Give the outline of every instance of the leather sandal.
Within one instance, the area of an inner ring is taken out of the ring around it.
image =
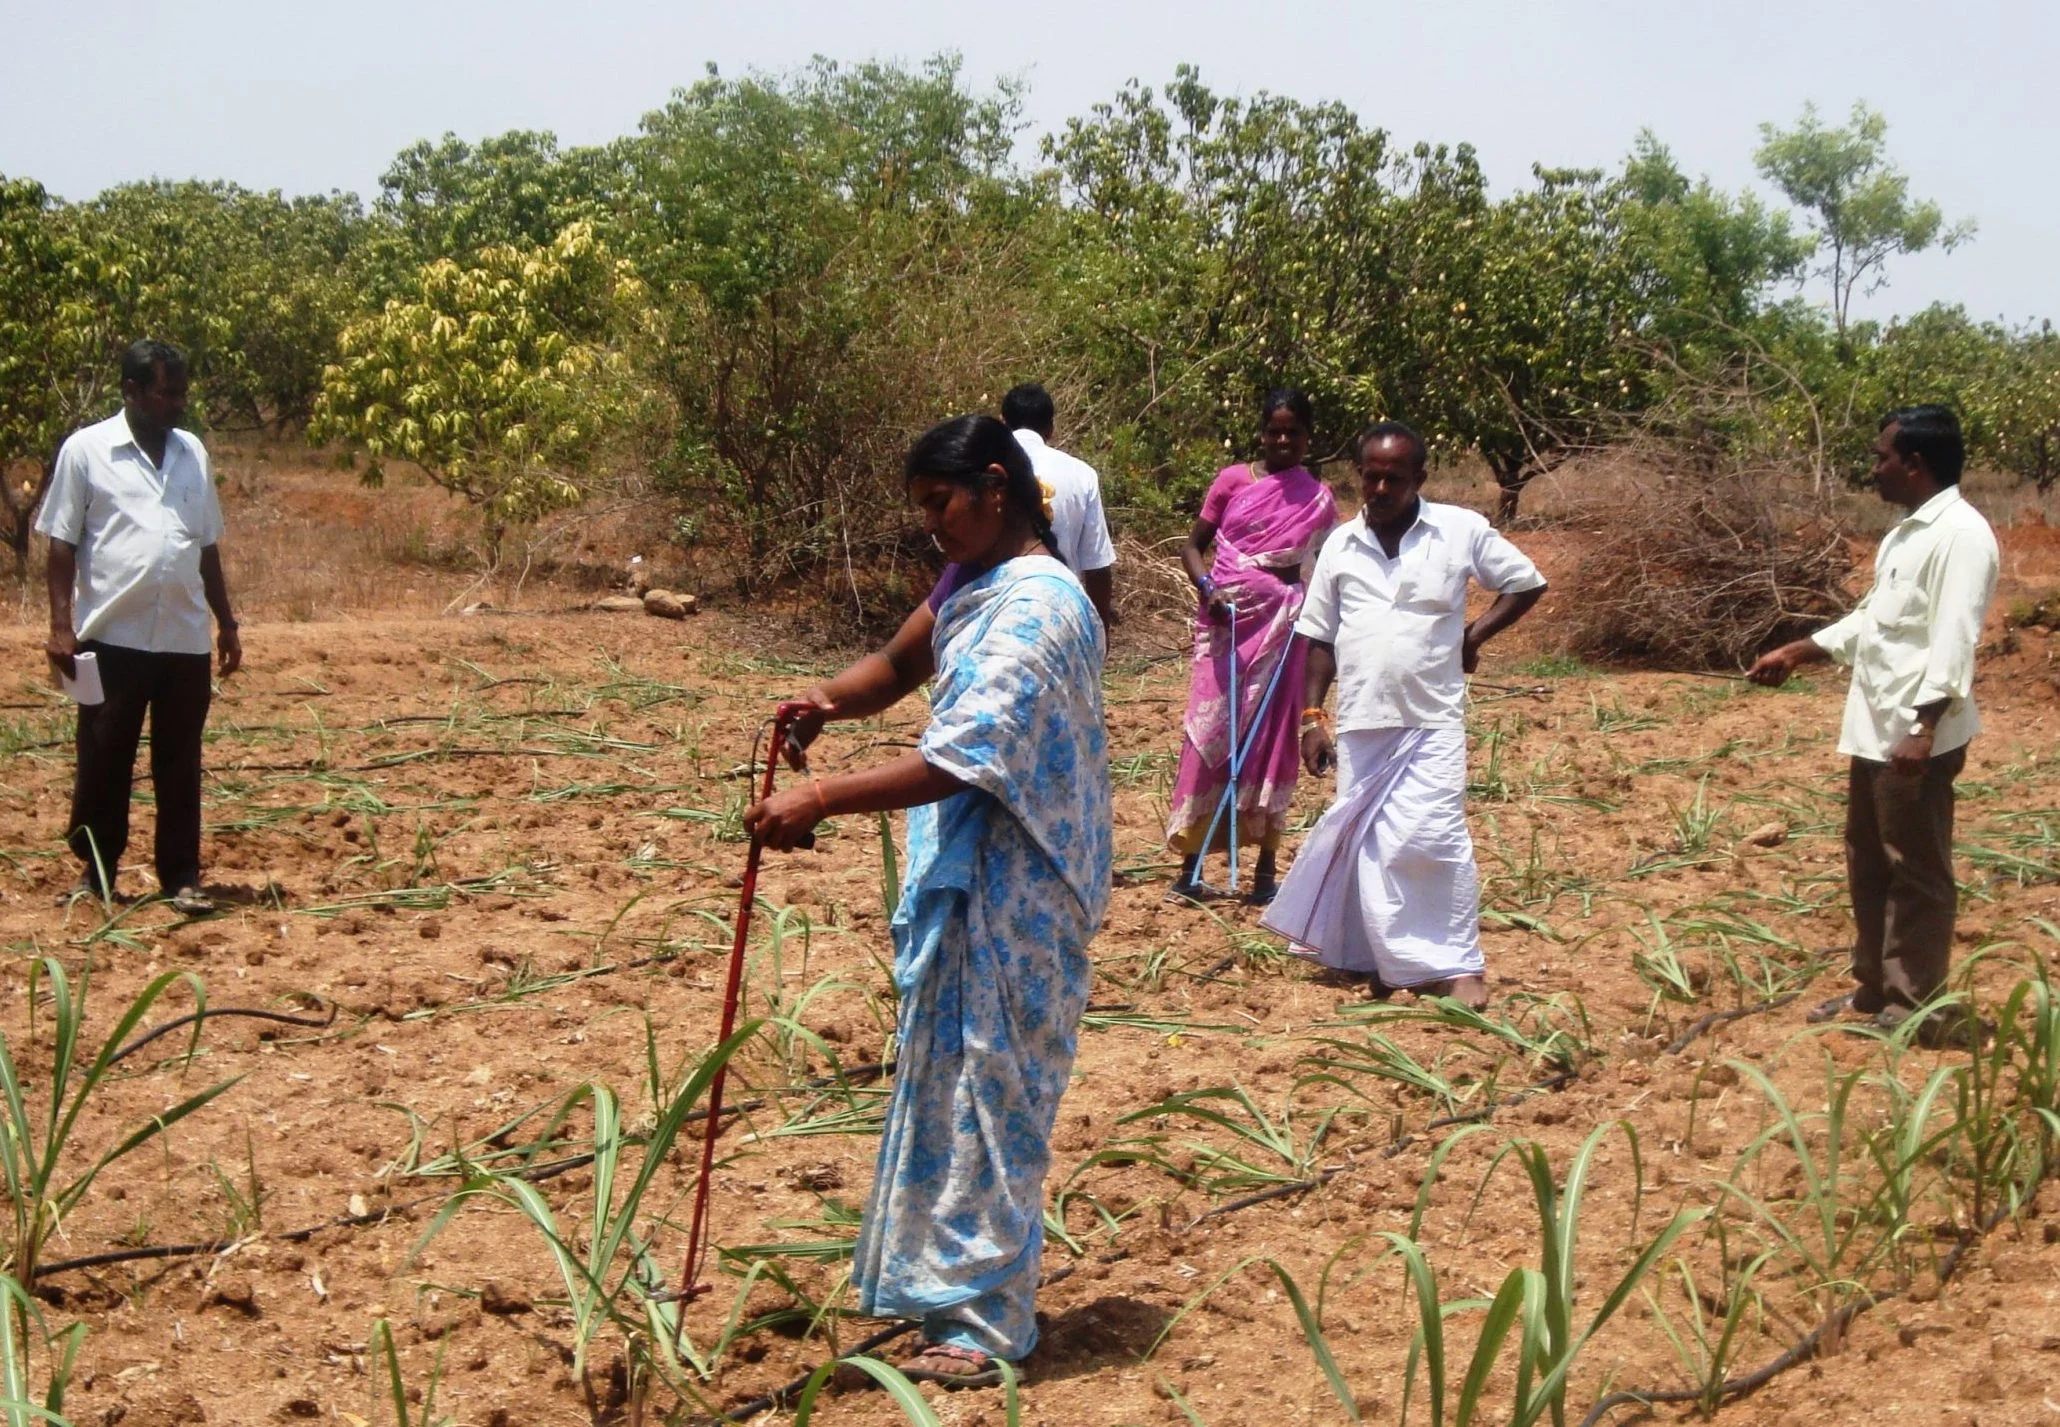
[[[215,902],[198,886],[189,885],[176,890],[168,899],[172,907],[183,915],[191,917],[211,914],[217,910]]]
[[[901,1373],[911,1381],[936,1383],[947,1388],[982,1388],[998,1386],[1003,1382],[1002,1368],[992,1356],[979,1350],[941,1343],[925,1343],[920,1352],[900,1365]],[[963,1366],[963,1371],[917,1366],[926,1359],[943,1359]]]
[[[1808,1024],[1824,1024],[1856,1011],[1854,1004],[1855,993],[1847,992],[1828,999],[1806,1011],[1804,1019]]]

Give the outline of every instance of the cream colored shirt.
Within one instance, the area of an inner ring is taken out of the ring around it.
[[[76,637],[140,651],[208,655],[212,648],[212,625],[200,573],[200,552],[220,541],[222,519],[205,449],[192,434],[173,429],[167,436],[163,467],[153,464],[133,437],[123,411],[74,433],[63,444],[35,528],[39,533],[77,547],[74,617]]]
[[[1878,547],[1873,588],[1848,615],[1812,637],[1836,661],[1853,669],[1838,751],[1852,757],[1886,763],[1896,742],[1911,730],[1919,706],[1948,701],[1934,731],[1933,756],[1965,746],[1981,727],[1972,694],[1975,655],[1985,614],[1995,590],[1999,565],[1998,544],[1986,519],[1953,486],[1944,489],[1893,527]]]

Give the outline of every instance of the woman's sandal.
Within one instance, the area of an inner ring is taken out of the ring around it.
[[[911,1381],[936,1383],[947,1388],[982,1388],[998,1386],[1003,1382],[1002,1368],[996,1359],[981,1351],[950,1344],[926,1343],[918,1354],[899,1365],[900,1372]],[[957,1366],[945,1367],[922,1367],[926,1360],[933,1362],[940,1360]]]

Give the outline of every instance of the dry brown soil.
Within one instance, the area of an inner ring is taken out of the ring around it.
[[[239,1076],[222,1098],[108,1171],[63,1222],[45,1261],[137,1246],[235,1240],[226,1252],[61,1272],[42,1283],[50,1323],[88,1325],[69,1410],[79,1423],[384,1421],[366,1351],[375,1319],[394,1324],[406,1379],[460,1424],[622,1421],[608,1378],[618,1339],[604,1330],[575,1381],[564,1290],[538,1233],[508,1208],[477,1202],[425,1247],[430,1215],[455,1186],[447,1155],[588,1081],[616,1087],[632,1125],[648,1121],[647,1026],[666,1078],[712,1043],[743,846],[734,831],[755,724],[812,669],[763,620],[718,613],[692,622],[569,614],[251,623],[246,670],[223,686],[210,726],[207,866],[231,906],[190,924],[163,908],[59,910],[70,720],[41,687],[32,630],[7,632],[0,768],[0,916],[7,946],[0,1029],[29,1079],[48,1086],[47,1005],[31,1025],[29,967],[41,955],[91,973],[89,1039],[96,1046],[139,990],[167,970],[203,978],[211,1006],[336,1011],[326,1030],[223,1018],[125,1061],[77,1125],[76,1164],[191,1092]],[[1590,1306],[1676,1206],[1702,1207],[1768,1118],[1738,1060],[1814,1111],[1824,1103],[1824,1067],[1878,1063],[1874,1041],[1804,1033],[1800,1007],[1832,992],[1851,929],[1842,902],[1836,676],[1776,694],[1686,675],[1572,673],[1538,661],[1554,620],[1549,600],[1523,637],[1491,651],[1475,693],[1473,819],[1486,887],[1488,960],[1498,1016],[1579,1036],[1578,1078],[1495,1110],[1443,1163],[1420,1238],[1449,1298],[1491,1294],[1510,1267],[1540,1261],[1536,1217],[1514,1161],[1495,1156],[1514,1137],[1546,1145],[1558,1173],[1594,1127],[1622,1119],[1637,1130],[1644,1196],[1624,1137],[1604,1142],[1582,1224],[1583,1301]],[[1179,662],[1117,652],[1106,683],[1117,780],[1119,880],[1052,1181],[1077,1248],[1047,1244],[1044,1343],[1029,1366],[1021,1420],[1048,1425],[1185,1421],[1173,1392],[1206,1424],[1342,1421],[1277,1279],[1255,1264],[1158,1339],[1198,1292],[1245,1259],[1277,1259],[1312,1296],[1367,1422],[1397,1421],[1414,1310],[1376,1234],[1403,1229],[1451,1105],[1371,1074],[1307,1084],[1314,1057],[1366,1039],[1365,1003],[1274,954],[1247,909],[1166,908],[1159,836],[1183,691]],[[872,1127],[795,1134],[845,1102],[772,1089],[881,1056],[888,1006],[878,833],[868,820],[843,819],[810,852],[770,861],[749,971],[749,1009],[782,1010],[823,1037],[759,1040],[737,1062],[758,1107],[727,1129],[713,1207],[716,1242],[729,1247],[840,1239],[871,1178]],[[1862,1317],[1834,1351],[1721,1412],[1720,1421],[2060,1422],[2060,1196],[2049,1184],[2034,1209],[1980,1241],[1942,1295],[1922,1287]],[[1980,992],[1995,999],[2060,920],[2053,638],[1995,623],[1978,687],[1987,722],[1962,784],[1963,952],[1999,945]],[[1550,1065],[1449,1025],[1383,1026],[1391,1042],[1455,1080],[1462,1112],[1549,1076]],[[1607,1386],[1678,1385],[1682,1371],[1642,1298],[1604,1331],[1573,1374],[1575,1416]],[[1122,1121],[1176,1092],[1236,1085],[1303,1149],[1326,1108],[1342,1110],[1303,1165],[1181,1116]],[[1755,999],[1720,969],[1715,917],[1752,921],[1774,938],[1731,947],[1771,976],[1822,966],[1793,1005],[1726,1023],[1670,1054],[1668,1041],[1700,1016]],[[750,1398],[826,1357],[827,1343],[784,1327],[744,1337],[705,1389],[714,1403]],[[1810,1323],[1799,1283],[1783,1281],[1745,1330],[1739,1370],[1772,1357]],[[1689,1001],[1659,1003],[1631,960],[1658,920],[1699,978]],[[825,737],[827,767],[881,759],[920,726],[917,709]],[[1150,1162],[1087,1163],[1114,1141],[1206,1179],[1210,1149],[1238,1151],[1254,1173],[1210,1192]],[[2045,531],[2012,532],[2012,595],[2060,575]],[[537,1186],[566,1224],[590,1215],[591,1173],[576,1169]],[[776,1259],[811,1300],[840,1302],[841,1261]],[[901,1421],[885,1394],[853,1391],[825,1401],[827,1423]],[[1003,1423],[999,1392],[932,1396],[945,1423]],[[729,1271],[689,1317],[701,1343],[717,1335],[740,1279]],[[1270,1181],[1336,1170],[1321,1187],[1203,1219]],[[692,1164],[676,1155],[645,1207],[680,1218]],[[125,886],[143,891],[151,811],[141,797]],[[1552,574],[1578,553],[1567,536],[1531,539]],[[675,1277],[682,1235],[663,1228],[656,1258]],[[1901,1072],[1913,1082],[1952,1057],[1912,1053]],[[1678,850],[1699,796],[1707,845]],[[181,984],[148,1017],[157,1025],[190,1005]],[[360,1221],[290,1242],[284,1232],[355,1214]],[[761,1281],[753,1312],[794,1301]],[[1328,790],[1305,782],[1299,806],[1313,817]]]

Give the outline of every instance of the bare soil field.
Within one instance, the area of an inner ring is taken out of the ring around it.
[[[1968,1179],[1945,1140],[1926,1140],[1985,1082],[1969,1059],[1804,1025],[1800,1011],[1841,985],[1841,677],[1834,672],[1776,693],[1694,676],[1595,672],[1550,655],[1554,599],[1492,650],[1474,687],[1472,802],[1493,1003],[1481,1021],[1324,984],[1261,933],[1243,905],[1162,904],[1168,864],[1160,840],[1186,673],[1133,629],[1110,660],[1106,685],[1118,803],[1118,892],[1094,950],[1099,979],[1061,1118],[1041,1307],[1046,1329],[1014,1410],[1041,1425],[1345,1421],[1333,1382],[1311,1353],[1298,1292],[1365,1422],[1398,1422],[1421,1317],[1388,1234],[1411,1235],[1445,1304],[1490,1299],[1512,1269],[1549,1262],[1532,1181],[1512,1145],[1542,1147],[1548,1180],[1565,1185],[1585,1146],[1585,1193],[1567,1274],[1577,1335],[1676,1213],[1722,1210],[1688,1226],[1572,1362],[1568,1420],[1610,1392],[1739,1377],[1803,1341],[1833,1309],[1869,1304],[1717,1420],[2060,1423],[2060,1189],[2025,1166],[2029,1199],[1991,1225],[1997,1205],[1954,1188]],[[628,1421],[621,1332],[601,1322],[580,1357],[582,1326],[548,1241],[509,1197],[469,1199],[429,1237],[469,1173],[527,1182],[577,1255],[596,1219],[592,1084],[618,1095],[628,1146],[612,1203],[641,1164],[640,1140],[714,1041],[744,845],[741,771],[770,704],[831,661],[789,647],[764,616],[722,612],[681,623],[576,613],[434,618],[461,580],[425,576],[412,614],[292,610],[245,625],[246,670],[221,688],[208,735],[209,880],[228,903],[215,918],[51,905],[75,875],[58,845],[70,776],[69,724],[27,624],[0,635],[0,1021],[37,1125],[52,1065],[50,983],[30,976],[40,957],[88,981],[85,1047],[103,1043],[133,999],[167,972],[202,982],[210,1009],[263,1009],[297,1023],[218,1015],[124,1057],[91,1094],[59,1180],[86,1170],[133,1128],[223,1081],[218,1097],[114,1163],[65,1211],[42,1252],[41,1309],[52,1328],[85,1324],[67,1409],[77,1423],[392,1422],[382,1320],[405,1388],[462,1424]],[[747,1013],[767,1020],[738,1056],[716,1178],[714,1291],[687,1310],[708,1406],[748,1403],[882,1326],[842,1315],[848,1238],[865,1199],[892,1053],[881,832],[862,818],[823,828],[816,851],[769,859],[747,968]],[[1964,956],[1985,1013],[2060,948],[2060,639],[1997,614],[1978,685],[1986,726],[1960,786]],[[677,1283],[695,1157],[684,1141],[657,1170],[634,1226],[666,1282]],[[2042,527],[2008,531],[2004,609],[2060,585],[2060,552]],[[818,746],[828,768],[886,757],[920,728],[920,708],[836,730]],[[848,1384],[818,1402],[819,1420],[884,1425],[905,1420],[890,1396]],[[1003,1427],[1005,1393],[924,1393],[939,1421]],[[1483,1313],[1456,1310],[1445,1366],[1455,1396]],[[134,1028],[131,1040],[193,1008],[189,981],[175,980]],[[1580,532],[1526,536],[1550,577],[1578,558]],[[1509,1422],[1513,1355],[1486,1377],[1481,1421]],[[125,886],[145,887],[150,811],[141,788]],[[1884,1134],[1915,1119],[1916,1152],[1881,1159]],[[1305,822],[1329,796],[1305,780]]]

